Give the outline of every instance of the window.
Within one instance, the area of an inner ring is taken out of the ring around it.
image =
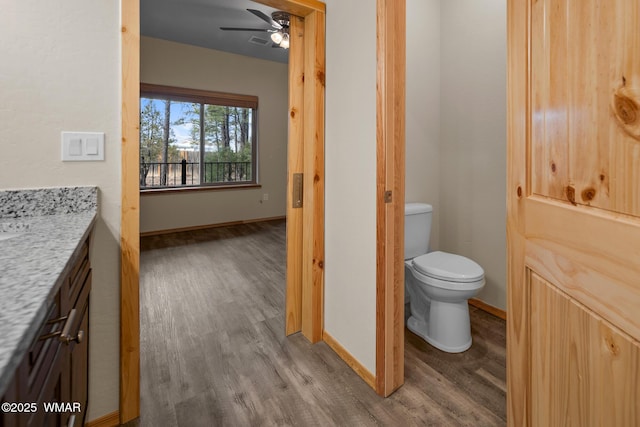
[[[146,84],[141,84],[140,95],[140,190],[175,188],[205,187],[256,184],[256,139],[258,98],[254,96],[239,95]]]

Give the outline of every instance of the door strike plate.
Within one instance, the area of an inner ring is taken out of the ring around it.
[[[303,204],[303,173],[293,173],[292,198],[292,208],[302,208]]]

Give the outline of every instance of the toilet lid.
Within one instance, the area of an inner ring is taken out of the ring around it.
[[[481,266],[475,262],[465,257],[458,255],[437,251],[422,255],[413,259],[413,266],[422,274],[438,279],[455,282],[473,282],[482,279],[484,272]]]

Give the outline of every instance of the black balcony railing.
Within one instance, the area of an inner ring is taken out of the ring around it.
[[[231,161],[223,162],[205,162],[203,166],[203,180],[200,179],[200,167],[198,162],[189,162],[183,160],[180,162],[169,162],[165,163],[157,162],[142,162],[140,166],[140,188],[176,187],[183,186],[194,186],[204,184],[210,184],[232,182],[251,182],[253,178],[252,175],[252,162],[235,162]]]

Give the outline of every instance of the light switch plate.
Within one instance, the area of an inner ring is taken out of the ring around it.
[[[104,161],[104,133],[100,132],[67,132],[65,131],[61,133],[62,151],[62,161]]]
[[[98,155],[99,153],[99,145],[98,138],[92,137],[87,137],[85,147],[86,145],[86,154],[89,155]]]
[[[71,138],[69,142],[69,156],[81,156],[82,154],[82,139],[78,138]]]

